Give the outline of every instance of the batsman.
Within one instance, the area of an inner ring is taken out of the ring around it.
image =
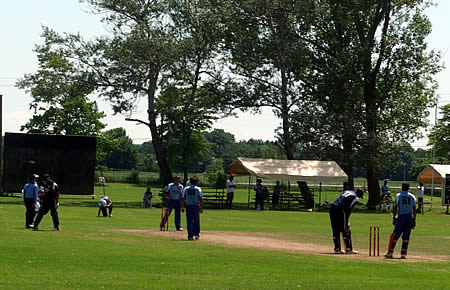
[[[412,193],[408,192],[409,188],[409,183],[402,183],[402,192],[396,195],[395,201],[395,205],[393,211],[393,223],[395,227],[393,232],[390,237],[388,251],[385,255],[385,258],[393,258],[393,253],[397,242],[401,235],[403,240],[401,252],[401,258],[404,259],[406,258],[409,241],[411,230],[415,228],[416,222],[416,199]]]
[[[359,199],[363,197],[363,191],[359,189],[355,191],[351,190],[345,190],[336,200],[332,205],[329,212],[333,235],[334,249],[335,254],[357,254],[358,251],[353,250],[352,246],[350,225],[349,220],[352,210],[358,201]],[[342,252],[341,248],[340,233],[342,232],[343,237],[345,245],[345,252]]]

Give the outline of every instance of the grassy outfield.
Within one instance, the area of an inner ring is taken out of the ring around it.
[[[97,217],[96,201],[83,197],[62,197],[60,211],[62,232],[51,232],[52,225],[50,215],[45,216],[38,233],[24,229],[24,209],[18,197],[0,197],[0,289],[57,288],[111,288],[115,289],[158,288],[348,288],[358,289],[399,287],[439,289],[448,288],[450,284],[450,264],[416,263],[398,260],[388,261],[377,259],[370,261],[332,257],[274,252],[254,249],[243,249],[211,245],[198,242],[179,241],[147,236],[109,232],[113,229],[158,229],[161,210],[137,208],[145,188],[123,185],[109,185],[107,193],[116,205],[112,218]],[[229,210],[206,210],[201,218],[202,230],[217,231],[268,232],[280,239],[317,243],[332,246],[329,221],[327,212],[308,212]],[[409,254],[421,254],[450,255],[450,245],[449,216],[440,216],[440,207],[418,217],[417,228],[412,234]],[[368,213],[360,209],[352,215],[351,222],[355,249],[363,249],[368,247],[368,229],[370,225],[381,225],[381,248],[384,253],[392,227],[390,214]],[[102,188],[97,188],[97,194],[102,193]],[[185,217],[181,221],[185,226]]]

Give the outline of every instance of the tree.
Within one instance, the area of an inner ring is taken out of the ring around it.
[[[301,107],[305,99],[302,83],[299,79],[299,75],[303,74],[307,66],[304,56],[307,48],[299,35],[303,34],[308,30],[311,23],[307,13],[310,9],[308,1],[265,1],[257,0],[239,1],[230,0],[222,2],[219,6],[226,28],[225,46],[230,51],[229,66],[232,73],[223,86],[225,96],[235,96],[233,101],[239,106],[247,108],[271,107],[276,115],[282,120],[280,140],[288,159],[294,159],[295,147],[291,136],[290,115],[293,109]]]
[[[139,145],[136,145],[137,149],[137,160],[136,169],[140,171],[153,172],[157,172],[159,169],[155,157],[153,145],[149,142],[145,142]]]
[[[87,71],[94,76],[97,91],[111,102],[116,113],[131,114],[139,99],[146,99],[147,120],[136,119],[130,116],[126,120],[146,125],[150,130],[152,142],[163,183],[168,183],[172,178],[172,172],[167,158],[170,132],[164,131],[169,127],[165,122],[169,119],[159,111],[158,103],[159,93],[169,87],[189,87],[191,96],[196,96],[201,74],[211,73],[208,66],[212,64],[214,45],[208,45],[215,41],[216,37],[208,37],[207,31],[208,25],[218,23],[208,15],[208,1],[184,1],[180,0],[160,1],[149,0],[140,1],[87,0],[94,12],[104,15],[103,21],[110,27],[111,35],[85,41],[78,35],[59,35],[52,31],[45,31],[46,38],[56,49],[60,49],[78,61],[80,71]]]
[[[369,195],[368,205],[372,207],[378,203],[380,196],[378,181],[380,166],[391,148],[391,144],[398,145],[401,141],[420,136],[418,128],[426,126],[427,110],[434,102],[435,81],[433,77],[441,68],[438,64],[439,56],[433,51],[427,50],[425,38],[430,32],[431,24],[423,12],[427,5],[424,1],[355,1],[351,0],[345,1],[324,0],[317,2],[319,11],[315,20],[316,25],[305,41],[313,45],[316,58],[311,72],[314,79],[334,80],[335,89],[319,82],[317,87],[312,87],[312,94],[318,92],[321,97],[321,108],[331,116],[331,121],[342,125],[334,140],[341,140],[344,153],[354,152],[367,171]],[[331,110],[327,104],[337,104],[338,110]],[[350,122],[346,122],[346,117],[350,117]]]
[[[211,9],[208,1],[196,0],[194,1],[172,1],[172,19],[180,37],[178,52],[178,56],[170,68],[171,75],[166,84],[162,85],[163,89],[157,102],[157,107],[165,123],[169,147],[168,154],[183,171],[185,183],[188,179],[188,169],[193,166],[194,158],[206,150],[208,145],[201,133],[210,128],[213,122],[224,109],[223,102],[210,89],[209,80],[211,75],[217,75],[216,65],[214,60],[216,56],[221,34],[216,18]]]
[[[226,132],[222,129],[213,129],[212,131],[203,133],[204,136],[211,145],[209,151],[213,151],[211,155],[215,157],[215,158],[219,158],[223,160],[224,168],[227,168],[229,164],[233,161],[233,159],[237,157],[236,150],[237,145],[236,142],[235,137],[233,134]]]
[[[103,133],[98,137],[97,156],[97,161],[98,165],[105,166],[116,169],[132,169],[136,168],[137,158],[137,150],[130,137],[126,136],[126,130],[122,128],[114,128]]]
[[[96,102],[88,100],[88,95],[94,91],[94,84],[91,75],[77,71],[73,63],[68,60],[62,53],[51,51],[47,44],[36,47],[39,63],[39,68],[37,72],[33,74],[26,74],[22,79],[17,82],[17,87],[27,90],[31,95],[33,99],[30,105],[30,109],[34,110],[34,116],[25,124],[20,129],[29,133],[76,135],[97,135],[105,126],[100,120],[105,117],[104,113],[99,111]]]
[[[446,159],[450,159],[450,104],[446,104],[440,108],[441,112],[441,116],[432,130],[429,135],[429,145],[435,146],[435,153],[437,157],[441,157]]]

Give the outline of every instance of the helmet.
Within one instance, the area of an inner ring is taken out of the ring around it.
[[[106,207],[107,203],[106,200],[103,199],[101,202],[102,206],[105,207]]]

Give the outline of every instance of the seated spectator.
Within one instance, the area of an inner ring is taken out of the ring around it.
[[[151,191],[151,188],[147,188],[146,192],[144,194],[142,201],[142,207],[147,208],[152,208],[152,201],[153,195]]]

